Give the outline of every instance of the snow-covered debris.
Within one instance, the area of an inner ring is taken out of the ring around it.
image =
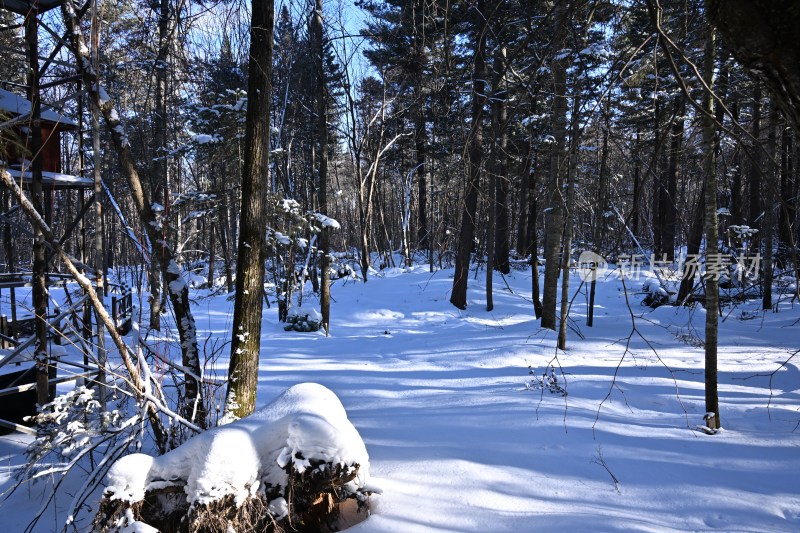
[[[106,500],[119,500],[132,504],[142,500],[148,491],[182,487],[190,507],[217,502],[231,495],[238,507],[249,497],[260,497],[269,502],[270,511],[277,515],[286,514],[286,504],[281,504],[280,498],[287,498],[291,475],[303,475],[308,469],[320,474],[333,469],[348,479],[342,486],[346,496],[362,499],[370,489],[366,486],[369,469],[369,459],[363,440],[348,418],[339,398],[324,386],[313,383],[303,383],[289,388],[271,403],[247,417],[197,435],[179,447],[159,457],[136,453],[123,457],[112,466],[107,475]]]
[[[283,329],[287,331],[293,330],[300,332],[314,332],[319,330],[322,325],[322,315],[314,308],[293,308],[289,310],[286,319],[286,324]]]
[[[324,227],[329,227],[335,229],[340,229],[340,225],[338,221],[325,215],[321,213],[314,213],[314,216],[319,223]]]
[[[217,135],[201,134],[197,134],[192,137],[192,139],[195,143],[200,144],[219,143],[222,139]]]

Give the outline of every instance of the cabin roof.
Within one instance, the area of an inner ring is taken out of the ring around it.
[[[0,8],[5,9],[24,16],[28,12],[29,12],[34,4],[38,4],[39,12],[41,13],[60,6],[63,1],[64,0],[0,0]]]
[[[0,112],[6,112],[15,115],[23,115],[31,112],[31,102],[25,98],[6,90],[0,88]],[[72,129],[77,128],[78,124],[72,120],[59,114],[43,105],[41,113],[41,120],[58,125],[62,129]],[[8,0],[0,0],[1,3]]]
[[[42,185],[44,189],[69,190],[90,189],[94,187],[94,181],[89,178],[58,173],[42,171]],[[28,187],[32,181],[32,173],[26,169],[25,173],[18,169],[8,168],[8,173],[18,182],[21,180],[23,187]]]

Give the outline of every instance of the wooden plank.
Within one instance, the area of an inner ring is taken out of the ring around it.
[[[18,424],[0,418],[0,427],[4,427],[15,431],[28,434],[33,436],[37,435],[36,431],[32,428]]]
[[[62,311],[54,318],[49,321],[49,326],[53,327],[58,324],[75,309],[82,305],[89,298],[88,295],[84,295],[73,304],[66,309]],[[27,339],[18,346],[17,349],[8,356],[0,360],[0,368],[1,368],[14,360],[26,349],[34,343],[36,337],[32,336]]]
[[[37,385],[36,383],[28,383],[25,384],[0,390],[0,397],[16,394],[36,389]],[[80,378],[84,378],[96,375],[97,371],[93,372],[87,372],[54,378],[48,380],[49,385],[53,385],[75,380]]]

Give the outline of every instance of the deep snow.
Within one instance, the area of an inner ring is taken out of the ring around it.
[[[358,475],[343,487],[346,493],[353,494],[367,485],[369,474],[369,461],[365,446],[357,431],[350,422],[342,405],[333,392],[317,383],[300,383],[289,388],[268,404],[247,417],[206,431],[161,456],[135,453],[123,457],[114,463],[108,472],[105,493],[109,498],[135,502],[144,500],[146,490],[182,485],[190,504],[203,504],[217,501],[228,495],[233,495],[238,506],[248,497],[267,487],[274,489],[288,486],[288,476],[283,467],[293,462],[295,472],[302,473],[310,467],[313,460],[349,468],[358,465]],[[286,501],[282,498],[273,505],[284,510],[275,519],[281,519],[287,514]]]
[[[470,279],[469,308],[462,313],[448,303],[453,270],[430,273],[420,267],[411,272],[389,271],[367,283],[335,281],[333,288],[331,334],[286,332],[276,319],[277,307],[265,311],[259,401],[261,406],[295,383],[314,381],[332,389],[341,400],[369,452],[371,479],[384,493],[373,497],[373,516],[350,530],[357,532],[511,532],[540,530],[645,531],[800,531],[800,385],[798,359],[771,375],[798,347],[799,308],[782,301],[779,313],[760,313],[756,301],[727,311],[720,327],[720,398],[723,432],[712,437],[693,430],[705,413],[703,397],[703,309],[643,308],[634,294],[643,281],[626,282],[638,329],[651,346],[634,334],[627,355],[623,350],[633,328],[622,285],[616,278],[598,283],[594,328],[585,327],[586,296],[575,296],[567,350],[553,365],[567,396],[527,388],[529,366],[540,376],[554,357],[555,334],[539,329],[530,304],[530,272],[516,272],[506,278],[513,292],[495,275],[494,312],[485,312],[483,273]],[[231,306],[225,295],[199,300],[194,309],[200,337],[229,335]],[[21,531],[49,488],[41,484],[19,491],[2,504],[4,531]],[[9,476],[21,461],[25,438],[19,435],[0,438],[2,489],[9,487]],[[37,531],[56,530],[65,518],[63,509],[46,513]],[[221,358],[216,363],[221,374],[228,364]],[[581,280],[575,275],[571,286],[573,295]]]

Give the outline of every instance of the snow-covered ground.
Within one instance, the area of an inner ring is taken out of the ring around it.
[[[726,310],[720,326],[720,398],[723,432],[710,437],[695,430],[705,413],[702,337],[705,311],[664,307],[654,310],[638,305],[640,281],[626,283],[636,321],[634,331],[622,284],[617,278],[598,283],[594,327],[585,326],[586,297],[580,293],[573,300],[567,352],[556,354],[554,333],[538,329],[530,301],[530,272],[516,272],[505,279],[495,276],[495,310],[485,312],[483,273],[470,279],[469,308],[461,312],[448,303],[453,270],[430,273],[423,267],[409,272],[389,271],[367,283],[335,281],[333,290],[331,334],[286,332],[277,321],[277,309],[265,310],[259,404],[265,404],[296,383],[313,381],[336,392],[365,443],[370,457],[371,483],[383,489],[383,495],[373,497],[373,516],[350,530],[357,532],[511,532],[544,530],[611,531],[800,531],[800,355],[777,370],[799,347],[800,305],[782,301],[779,313],[759,313],[757,301]],[[42,484],[19,490],[2,503],[3,531],[22,531],[49,487]],[[194,308],[200,337],[228,335],[232,305],[224,295],[200,300]],[[14,467],[20,464],[26,439],[18,435],[0,438],[0,491],[8,487]],[[529,366],[539,378],[552,362],[566,396],[530,386]],[[37,531],[58,530],[65,517],[60,510],[45,513]],[[576,275],[571,294],[581,282]]]

